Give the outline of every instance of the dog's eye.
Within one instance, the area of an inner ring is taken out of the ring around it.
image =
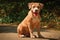
[[[32,7],[35,8],[35,6]]]

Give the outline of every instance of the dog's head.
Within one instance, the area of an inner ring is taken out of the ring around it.
[[[28,6],[30,10],[34,13],[39,13],[42,8],[43,8],[43,4],[41,3],[31,2],[33,3],[28,3]]]

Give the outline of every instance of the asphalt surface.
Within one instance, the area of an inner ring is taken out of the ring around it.
[[[24,38],[19,38],[17,37],[17,33],[0,33],[0,40],[60,40],[60,31],[52,30],[48,30],[46,31],[42,31],[41,34],[44,38],[34,38],[34,39],[26,37]],[[38,33],[34,32],[35,35]]]

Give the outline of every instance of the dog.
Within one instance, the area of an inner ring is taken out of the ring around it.
[[[28,3],[28,6],[30,10],[28,13],[28,14],[22,22],[18,25],[17,29],[18,37],[21,37],[19,38],[26,36],[30,36],[31,38],[35,38],[34,34],[33,33],[34,29],[38,30],[37,31],[38,37],[40,37],[40,14],[39,14],[42,8],[43,8],[43,4],[42,3],[32,2],[33,3]]]

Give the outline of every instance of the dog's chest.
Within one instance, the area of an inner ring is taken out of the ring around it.
[[[35,24],[40,22],[40,18],[37,16],[32,18],[32,23]]]

